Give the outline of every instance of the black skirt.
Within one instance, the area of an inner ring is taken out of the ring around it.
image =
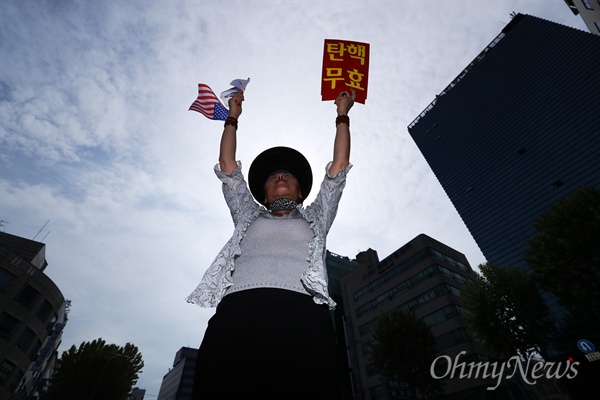
[[[336,343],[331,316],[327,306],[316,304],[310,296],[288,290],[261,288],[232,293],[224,297],[217,307],[215,314],[210,320],[199,350],[195,373],[193,400],[230,399],[319,399],[336,400],[340,398],[340,351]]]

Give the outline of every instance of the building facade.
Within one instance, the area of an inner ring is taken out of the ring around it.
[[[198,349],[183,347],[176,353],[173,363],[173,366],[164,377],[160,388],[157,400],[191,400],[193,387],[195,366],[198,353]]]
[[[525,258],[528,242],[536,233],[532,226],[533,221],[559,199],[566,197],[585,186],[600,189],[600,65],[600,36],[528,15],[517,14],[492,42],[465,68],[408,127],[409,132],[488,261],[496,267],[514,266],[526,268]],[[578,335],[573,339],[556,339],[557,348],[548,348],[549,356],[556,361],[566,359],[563,348],[571,348],[577,354],[576,342],[583,337],[596,343],[600,341],[598,326],[575,331],[575,324],[565,322],[569,311],[560,306],[554,297],[545,293],[556,326],[571,335]],[[579,378],[566,381],[571,391],[590,392],[596,389],[585,386],[593,368],[597,375],[599,364],[586,362],[580,366]]]
[[[414,311],[416,316],[430,326],[436,341],[437,351],[453,358],[462,351],[466,352],[464,356],[472,359],[477,356],[476,345],[466,327],[462,314],[463,310],[459,296],[463,285],[476,276],[463,254],[426,235],[421,234],[381,261],[374,250],[370,249],[356,256],[359,267],[344,277],[342,281],[344,308],[348,330],[347,335],[350,354],[354,394],[358,399],[373,400],[399,398],[410,398],[397,393],[410,391],[401,383],[384,380],[371,360],[369,343],[373,338],[373,331],[380,315],[395,308]],[[485,392],[482,382],[470,380],[444,382],[444,392],[448,394],[467,391],[477,398],[476,394]]]
[[[600,36],[595,35],[531,16],[518,14],[486,48],[437,97],[408,127],[409,132],[488,261],[497,266],[522,266],[528,239],[534,234],[532,221],[558,199],[567,196],[584,185],[600,188],[600,75],[598,71],[600,52]]]
[[[342,388],[342,400],[353,399],[353,395],[351,379],[351,373],[347,348],[346,343],[346,320],[344,316],[343,305],[343,298],[341,282],[343,277],[358,267],[358,263],[348,257],[337,254],[327,250],[326,253],[326,261],[328,280],[328,290],[331,297],[336,303],[336,308],[331,314],[336,334],[336,339],[338,344],[340,361],[343,371],[340,384]]]
[[[130,396],[130,400],[144,400],[146,390],[135,387],[132,391],[131,395]]]
[[[565,2],[574,15],[580,15],[586,26],[592,34],[600,35],[600,1],[596,0],[565,0]]]
[[[53,372],[55,363],[58,356],[57,349],[61,341],[62,332],[67,322],[68,304],[61,292],[51,279],[43,272],[47,266],[45,255],[45,244],[5,233],[0,231],[0,399],[19,399],[28,398],[44,390],[47,381]]]

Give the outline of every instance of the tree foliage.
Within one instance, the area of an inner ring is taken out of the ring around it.
[[[436,353],[435,340],[429,326],[415,316],[414,312],[404,311],[396,308],[380,316],[374,329],[375,340],[370,343],[373,361],[383,376],[389,379],[398,379],[407,383],[427,398],[432,398],[442,393],[440,383],[431,376],[430,369]]]
[[[569,196],[559,200],[537,218],[533,224],[536,234],[528,243],[525,259],[543,289],[556,296],[560,304],[566,307],[575,316],[592,321],[597,321],[600,314],[600,190],[588,187],[584,187]]]
[[[549,339],[549,334],[552,330],[552,323],[547,319],[548,309],[531,275],[525,269],[512,267],[496,268],[487,262],[479,266],[481,272],[476,279],[466,284],[461,293],[461,298],[466,309],[465,316],[468,326],[476,335],[484,350],[494,355],[509,358],[517,354],[526,359],[533,352],[543,354]]]
[[[114,344],[107,344],[103,339],[98,339],[91,342],[84,342],[77,348],[73,345],[70,349],[64,352],[59,360],[59,367],[50,380],[50,389],[41,399],[46,400],[127,400],[133,386],[138,381],[138,373],[142,370],[144,363],[137,347],[130,343],[123,346],[118,346]]]

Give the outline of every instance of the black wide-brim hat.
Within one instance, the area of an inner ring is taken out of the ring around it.
[[[312,170],[308,161],[301,153],[294,149],[286,147],[274,147],[264,151],[258,155],[252,163],[249,170],[248,177],[249,188],[253,196],[259,203],[264,204],[264,186],[267,179],[271,174],[277,171],[284,170],[292,173],[299,183],[303,199],[306,199],[310,192],[312,185]]]

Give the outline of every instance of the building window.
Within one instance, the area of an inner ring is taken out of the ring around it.
[[[4,360],[0,365],[0,386],[2,386],[9,380],[10,376],[15,368],[17,366],[8,360]]]
[[[378,375],[380,372],[376,365],[374,363],[370,363],[365,366],[365,371],[368,377],[375,376],[373,375]]]
[[[25,352],[29,349],[33,340],[36,336],[34,332],[28,327],[26,327],[21,334],[18,339],[15,343],[15,345]]]
[[[461,269],[465,271],[469,271],[466,265],[459,261],[453,258],[434,249],[431,249],[434,255],[438,258],[445,261],[454,266],[456,266]]]
[[[0,317],[0,337],[5,338],[9,337],[13,330],[19,322],[15,317],[4,312]]]
[[[438,350],[442,351],[457,345],[461,343],[467,342],[471,342],[472,340],[471,336],[465,328],[460,328],[453,331],[447,333],[436,338],[436,345]]]
[[[46,327],[48,331],[49,332],[53,330],[58,320],[58,318],[57,314],[53,314],[51,319],[46,326]]]
[[[379,400],[388,399],[389,397],[388,389],[385,384],[382,384],[369,388],[369,393],[372,400]]]
[[[39,308],[37,312],[36,311],[36,315],[40,321],[44,324],[45,324],[50,314],[53,310],[53,307],[51,303],[46,299]]]
[[[0,268],[0,292],[2,293],[6,293],[17,277],[4,268]]]
[[[421,318],[421,320],[431,327],[446,321],[452,318],[460,316],[459,306],[455,304],[450,304],[436,311]]]
[[[406,260],[396,265],[390,265],[390,270],[386,272],[378,278],[356,292],[353,294],[354,301],[356,301],[372,292],[377,288],[393,280],[397,276],[405,272],[430,256],[430,250],[426,248],[420,251]],[[392,262],[389,257],[378,264],[381,265],[385,262]],[[376,272],[374,268],[372,272]]]
[[[593,10],[593,8],[589,0],[582,0],[583,3],[586,9],[591,10]]]
[[[28,308],[30,308],[40,294],[37,290],[28,284],[26,284],[16,298],[16,301]]]
[[[34,361],[37,357],[39,350],[41,349],[42,343],[39,339],[37,339],[34,345],[31,349],[29,353],[29,357],[31,361]]]

